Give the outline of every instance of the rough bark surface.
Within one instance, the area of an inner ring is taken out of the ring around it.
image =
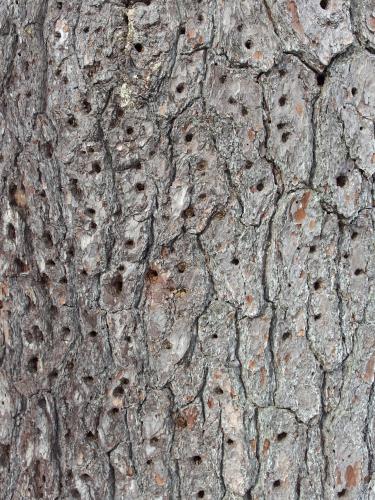
[[[0,496],[4,499],[294,499],[375,499],[374,450],[375,276],[373,175],[375,171],[375,12],[372,0],[0,0],[1,281],[0,380]]]

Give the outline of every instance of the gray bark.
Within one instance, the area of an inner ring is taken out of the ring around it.
[[[6,499],[288,499],[375,499],[374,453],[375,275],[374,241],[375,103],[375,14],[373,0],[0,0],[1,277],[0,382],[0,497]]]

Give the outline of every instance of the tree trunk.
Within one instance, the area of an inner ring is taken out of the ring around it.
[[[277,499],[375,499],[374,455],[375,277],[373,182],[375,167],[375,16],[373,0],[2,0],[0,6],[1,273],[0,390],[0,497],[6,499]]]

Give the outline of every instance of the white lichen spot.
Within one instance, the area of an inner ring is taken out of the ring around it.
[[[130,105],[131,101],[131,93],[129,88],[127,84],[125,83],[121,86],[120,93],[121,101],[121,105],[122,107],[126,107]]]

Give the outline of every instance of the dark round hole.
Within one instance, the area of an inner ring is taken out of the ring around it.
[[[247,41],[246,39],[245,46],[247,49],[251,49],[252,47],[252,42],[249,38]]]
[[[130,239],[128,239],[127,241],[126,239],[125,246],[128,248],[133,248],[134,246],[134,240]]]
[[[195,464],[199,464],[203,461],[202,460],[201,456],[197,455],[195,456],[193,456],[192,459]]]
[[[340,175],[336,178],[336,182],[337,186],[342,187],[344,187],[346,185],[347,181],[347,177],[344,175]]]
[[[235,258],[232,259],[231,263],[234,265],[239,265],[239,259],[235,257]]]
[[[258,191],[262,191],[264,189],[264,185],[263,182],[259,182],[256,186],[256,188]]]
[[[280,441],[284,440],[287,436],[287,433],[286,432],[282,432],[277,435],[277,440]]]
[[[230,437],[227,441],[227,444],[231,446],[232,444],[233,446],[234,442]]]
[[[219,79],[220,83],[223,83],[221,84],[225,83],[225,82],[227,78],[227,76],[225,75],[221,75]]]
[[[237,31],[240,32],[243,30],[243,25],[241,24],[240,23],[237,27]]]
[[[320,3],[321,8],[323,9],[327,9],[328,5],[328,0],[321,0]]]
[[[354,273],[357,277],[358,276],[362,274],[364,274],[364,270],[362,269],[356,269]]]
[[[140,53],[141,52],[143,51],[143,47],[141,43],[137,43],[133,45],[135,46],[134,47],[136,51]]]
[[[319,290],[321,287],[321,282],[322,281],[318,280],[314,282],[314,286],[313,284],[315,290]]]
[[[285,95],[284,95],[282,96],[281,96],[279,100],[279,104],[280,106],[284,106],[286,103],[287,99]]]
[[[185,26],[181,26],[180,29],[180,31],[179,31],[181,35],[184,35],[186,33],[186,29]]]
[[[137,191],[140,192],[144,191],[145,187],[143,183],[137,183],[136,186]]]
[[[314,253],[316,250],[316,245],[311,245],[309,248],[309,253]]]
[[[355,96],[357,93],[357,88],[355,87],[354,86],[351,90],[352,96]]]
[[[222,395],[223,393],[223,391],[221,387],[216,387],[214,392],[218,395]]]
[[[97,336],[97,332],[93,330],[89,332],[89,336],[92,338],[95,338]]]
[[[325,75],[323,73],[319,73],[316,78],[317,79],[317,83],[319,86],[323,86],[325,81]]]
[[[314,316],[314,320],[316,321],[320,319],[321,318],[321,314],[319,313],[315,315]]]
[[[92,172],[96,173],[100,173],[101,171],[101,167],[99,162],[98,161],[94,161],[92,164]]]
[[[193,134],[191,133],[187,133],[185,137],[185,141],[187,142],[191,142],[193,138]]]
[[[132,135],[134,131],[133,127],[129,126],[128,128],[127,126],[126,132],[128,135]]]
[[[291,333],[288,331],[286,331],[282,336],[282,340],[284,341],[291,337]]]
[[[212,334],[211,338],[213,339],[217,339],[218,337],[219,336],[215,333],[216,334]]]
[[[280,487],[281,483],[281,481],[279,480],[277,480],[273,482],[273,487],[275,488]]]
[[[113,391],[112,393],[114,397],[118,398],[123,396],[124,392],[124,390],[122,386],[117,386]]]
[[[197,493],[198,498],[202,498],[206,495],[205,494],[204,490],[202,490],[198,491],[198,495]]]
[[[177,93],[182,93],[184,90],[184,85],[185,84],[181,83],[177,85],[176,90]]]
[[[289,138],[290,134],[289,132],[284,132],[282,135],[281,139],[283,143],[287,142],[288,138]]]

